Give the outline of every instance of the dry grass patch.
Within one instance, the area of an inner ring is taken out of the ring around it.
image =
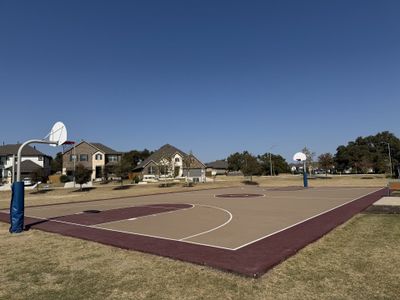
[[[366,214],[357,216],[315,243],[307,247],[259,279],[250,279],[200,266],[136,252],[123,250],[94,243],[33,230],[17,235],[9,235],[6,224],[0,223],[0,299],[7,299],[254,299],[396,299],[400,292],[400,215],[370,215]]]

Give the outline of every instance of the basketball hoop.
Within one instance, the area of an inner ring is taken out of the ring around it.
[[[36,143],[41,144],[47,144],[53,146],[60,146],[67,141],[67,131],[65,125],[61,122],[56,122],[49,133],[45,138],[41,139],[35,139],[29,140],[25,142],[19,147],[17,157],[17,178],[16,182],[13,182],[12,188],[12,192],[10,210],[10,227],[9,231],[12,233],[21,233],[24,229],[24,183],[21,179],[21,173],[22,151],[24,147],[30,144]]]
[[[66,142],[67,140],[67,131],[65,125],[61,122],[56,122],[49,133],[44,139],[48,138],[49,144],[49,145],[54,147],[56,146],[60,146]]]
[[[76,143],[75,141],[66,141],[61,145],[63,149],[62,154],[63,152],[63,154],[73,148]]]
[[[306,167],[307,169],[306,163],[307,157],[304,153],[300,152],[294,153],[293,160],[299,162],[303,162],[303,185],[306,189],[308,186],[308,181]]]

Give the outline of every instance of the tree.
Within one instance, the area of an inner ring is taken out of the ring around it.
[[[46,180],[47,179],[45,175],[44,169],[39,167],[40,168],[38,168],[31,172],[30,177],[31,175],[32,182],[36,183],[37,185],[37,191],[39,191],[39,182],[42,182]]]
[[[123,184],[123,179],[127,178],[130,170],[130,166],[125,164],[121,161],[112,167],[113,171],[113,172],[120,180],[121,187]]]
[[[75,172],[75,182],[79,184],[80,185],[80,189],[82,192],[82,185],[90,181],[91,177],[92,170],[85,168],[82,164],[78,164],[76,167]]]
[[[121,160],[123,164],[127,166],[131,172],[141,161],[142,161],[149,157],[153,152],[148,150],[149,149],[145,149],[141,151],[139,150],[132,150],[126,153],[124,153]]]
[[[62,152],[58,152],[55,157],[51,162],[51,174],[52,174],[63,171],[62,170],[63,160],[63,156]]]
[[[172,173],[172,162],[171,158],[167,155],[161,157],[158,164],[159,165],[158,170],[160,176],[163,175],[165,176],[163,177],[168,177],[168,174]]]
[[[258,156],[259,162],[260,160],[260,165],[262,174],[266,175],[270,175],[271,173],[271,164],[272,166],[272,173],[276,175],[280,174],[281,173],[286,173],[290,172],[290,168],[288,164],[284,158],[280,155],[271,154],[267,152],[265,154]]]
[[[334,161],[333,157],[331,153],[325,153],[318,156],[318,163],[320,168],[325,170],[325,174],[327,177],[328,170],[330,170],[334,165]]]
[[[376,173],[390,173],[390,167],[398,164],[400,160],[400,140],[393,134],[387,131],[384,131],[373,136],[361,137],[356,138],[354,141],[350,141],[347,145],[342,145],[337,148],[334,158],[336,166],[338,171],[351,170],[356,173],[361,172],[367,172],[372,171]],[[389,155],[389,147],[390,149],[390,158]]]
[[[232,154],[227,158],[228,164],[228,169],[231,171],[239,171],[241,168],[243,164],[243,154],[242,154],[238,152]]]
[[[190,170],[193,166],[195,161],[195,159],[191,150],[188,155],[183,158],[183,166],[185,170],[186,168],[186,182],[188,182],[188,178],[190,177]]]
[[[173,169],[172,158],[167,155],[161,157],[158,164],[158,169],[159,177],[160,181],[162,178],[163,182],[159,185],[162,187],[166,187],[170,186],[171,182],[170,183],[168,179],[170,174],[173,174]],[[174,174],[174,177],[178,176],[178,174]]]
[[[45,172],[44,174],[44,169],[39,167],[33,171],[32,171],[30,175],[33,182],[36,183],[40,181],[41,182],[45,181],[46,179]]]
[[[336,153],[334,157],[334,161],[337,171],[342,172],[343,172],[350,167],[350,160],[351,160],[349,152],[347,147],[342,145],[336,149]]]
[[[108,164],[103,167],[101,173],[102,171],[102,177],[105,182],[109,182],[108,181],[110,174],[113,174],[114,170],[114,166]]]
[[[242,153],[242,165],[240,169],[243,173],[246,176],[250,176],[250,181],[252,181],[252,176],[255,175],[259,175],[261,171],[261,167],[259,162],[256,157],[249,153],[249,152],[246,151]]]
[[[311,175],[311,173],[314,168],[314,162],[315,152],[313,152],[306,147],[304,147],[301,152],[305,154],[306,156],[306,164],[308,168],[308,171]]]

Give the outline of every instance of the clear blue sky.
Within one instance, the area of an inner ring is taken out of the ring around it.
[[[67,125],[71,139],[101,142],[117,150],[155,149],[168,142],[185,151],[191,150],[204,161],[223,158],[233,152],[247,150],[255,154],[265,153],[274,145],[273,151],[288,158],[305,146],[316,152],[335,152],[336,147],[357,137],[388,130],[400,137],[400,1],[170,1],[0,1],[0,56],[1,142],[11,143],[44,136],[53,122],[61,119]]]

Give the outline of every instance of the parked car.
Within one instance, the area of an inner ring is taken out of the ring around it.
[[[142,181],[147,182],[158,182],[158,181],[155,176],[156,175],[145,175],[144,174],[143,179]]]
[[[32,180],[30,177],[26,177],[22,179],[24,180],[23,181],[25,186],[29,186],[33,185],[33,181]]]

